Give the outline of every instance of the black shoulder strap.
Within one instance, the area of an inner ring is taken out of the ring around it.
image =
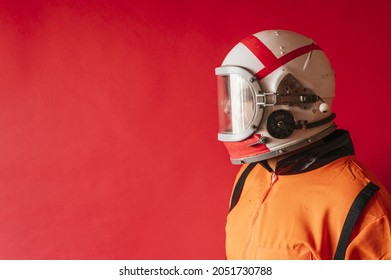
[[[238,201],[243,188],[247,177],[252,170],[256,165],[258,163],[250,163],[243,172],[237,182],[234,189],[231,200],[230,207],[230,211],[234,208]]]
[[[337,247],[334,257],[334,260],[343,260],[345,257],[346,250],[348,246],[351,234],[356,223],[361,213],[364,209],[367,203],[370,199],[380,188],[370,181],[357,196],[354,201],[349,211],[343,226],[342,230]]]

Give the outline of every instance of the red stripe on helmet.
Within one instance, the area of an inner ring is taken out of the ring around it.
[[[314,50],[322,50],[319,46],[313,43],[309,45],[304,46],[294,50],[278,58],[255,36],[250,36],[242,41],[242,42],[262,63],[265,67],[255,74],[257,78],[261,80],[269,74],[281,66],[298,57],[302,55],[310,52]]]
[[[277,59],[277,58],[266,45],[265,45],[256,37],[252,35],[243,40],[241,43],[245,45],[262,63],[265,67],[265,68],[269,68],[270,67],[274,64]]]

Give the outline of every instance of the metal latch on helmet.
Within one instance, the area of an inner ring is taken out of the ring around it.
[[[276,93],[267,93],[259,92],[256,97],[257,104],[263,106],[286,105],[290,106],[299,105],[304,105],[310,103],[315,103],[322,99],[311,90],[303,86],[292,74],[288,73],[280,82],[277,88]]]
[[[279,105],[286,105],[291,106],[301,104],[315,103],[319,101],[320,97],[314,94],[309,94],[305,93],[299,94],[288,94],[268,93],[260,93],[256,95],[256,101],[257,105],[260,105],[265,107]]]

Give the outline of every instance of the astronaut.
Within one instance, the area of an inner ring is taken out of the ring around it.
[[[267,30],[252,35],[239,42],[226,56],[221,66],[216,68],[218,89],[219,139],[226,146],[232,163],[242,165],[235,181],[226,227],[226,255],[228,259],[391,259],[391,197],[380,181],[356,159],[353,144],[347,130],[335,128],[335,113],[331,111],[335,90],[335,75],[329,60],[320,47],[309,37],[287,30]]]

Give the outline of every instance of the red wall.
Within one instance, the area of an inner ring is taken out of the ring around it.
[[[214,68],[220,64],[228,51],[239,41],[252,33],[271,28],[290,29],[312,37],[327,53],[336,70],[337,86],[336,109],[338,126],[350,129],[359,159],[372,169],[391,191],[390,155],[389,68],[391,61],[388,39],[390,32],[389,7],[380,6],[373,1],[287,1],[268,1],[250,0],[243,3],[235,1],[144,1],[91,1],[25,1],[6,0],[0,4],[0,259],[224,259],[224,225],[231,188],[238,166],[232,166],[223,145],[217,141],[217,113]]]

